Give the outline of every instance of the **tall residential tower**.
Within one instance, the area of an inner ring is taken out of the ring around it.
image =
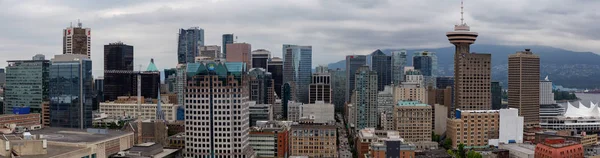
[[[352,103],[355,107],[356,120],[355,125],[356,129],[361,129],[371,127],[376,127],[378,122],[379,114],[378,116],[377,101],[378,93],[377,86],[378,76],[376,72],[369,70],[369,66],[361,66],[355,73],[355,87],[353,96]]]

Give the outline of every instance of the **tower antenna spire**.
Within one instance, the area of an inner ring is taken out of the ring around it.
[[[461,0],[461,25],[462,23],[464,26],[465,22],[464,24],[464,19],[463,15],[464,13],[464,9],[463,0]]]

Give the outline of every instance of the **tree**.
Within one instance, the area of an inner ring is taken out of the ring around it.
[[[446,138],[445,140],[444,138],[443,147],[446,149],[451,149],[452,147],[452,140],[448,138]]]
[[[431,137],[433,142],[439,142],[440,141],[440,137],[442,136],[436,134],[433,132],[432,131],[432,136]]]
[[[451,157],[456,158],[460,158],[458,154],[453,150],[452,149],[448,149],[447,152]]]
[[[482,158],[483,156],[479,153],[472,150],[471,150],[467,153],[467,157],[465,158]]]
[[[466,158],[466,154],[464,148],[464,144],[460,143],[458,146],[458,151],[460,158]]]

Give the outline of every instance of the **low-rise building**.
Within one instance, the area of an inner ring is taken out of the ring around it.
[[[41,113],[42,117],[42,121],[41,121],[43,126],[45,127],[49,127],[50,125],[50,105],[49,101],[43,101],[41,107],[42,107],[42,111]]]
[[[598,104],[591,103],[587,106],[580,102],[578,106],[575,106],[568,102],[563,107],[559,105],[545,105],[540,108],[540,126],[545,129],[562,130],[572,130],[590,132],[596,132],[600,130],[600,112]],[[561,115],[554,116],[559,113]],[[566,110],[563,108],[566,107]]]
[[[250,101],[249,106],[249,115],[250,125],[251,127],[256,125],[256,121],[268,121],[273,120],[273,112],[272,105],[270,104],[256,104],[256,101]]]
[[[132,147],[128,149],[109,156],[109,158],[172,158],[181,157],[182,154],[181,149],[177,149],[163,148],[163,146],[159,144],[150,142],[148,143],[137,144]]]
[[[544,142],[543,143],[539,143],[536,145],[535,152],[535,157],[546,158],[546,157],[550,158],[565,157],[575,157],[580,158],[584,157],[584,153],[583,146],[580,144],[576,142],[571,141],[567,141],[563,138],[553,137],[555,138],[546,138]]]
[[[124,127],[123,126],[123,131],[134,132],[134,139],[136,144],[147,143],[152,142],[157,143],[163,146],[167,146],[168,144],[167,137],[168,139],[167,123],[163,120],[142,120],[144,121],[138,120],[140,121],[133,121],[126,123]]]
[[[518,144],[514,143],[516,144],[500,144],[498,148],[500,149],[504,149],[509,151],[509,154],[511,158],[534,158],[535,156],[535,150],[536,146],[532,144]]]
[[[394,108],[394,126],[397,131],[399,131],[399,135],[405,140],[410,142],[431,141],[432,125],[432,108],[430,105],[424,104],[418,101],[399,101]]]
[[[23,136],[11,135],[4,135],[0,140],[0,146],[5,149],[4,144],[11,144],[11,150],[0,150],[0,157],[11,157],[11,155],[23,158],[74,158],[86,157],[95,158],[108,157],[111,155],[130,148],[134,145],[133,133],[115,130],[95,129],[90,129],[84,130],[80,129],[47,127],[42,129],[28,132],[23,134]]]
[[[326,103],[322,101],[317,101],[313,104],[304,104],[301,111],[301,118],[309,119],[310,120],[314,123],[321,124],[326,123],[330,123],[335,122],[335,112],[334,105],[329,103]]]
[[[183,132],[185,132],[185,128],[184,121],[172,121],[167,123],[168,132],[168,135],[174,135]]]
[[[542,131],[535,133],[535,139],[534,143],[542,143],[548,138],[554,138],[558,137],[563,138],[567,141],[571,141],[576,142],[582,145],[583,146],[589,146],[596,145],[598,142],[598,135],[594,134],[586,134],[586,132],[583,132],[579,134],[575,133],[575,131],[569,130],[556,131],[548,130],[544,130],[546,131]]]
[[[172,148],[180,148],[180,149],[185,147],[185,132],[181,132],[171,136],[167,137],[168,145],[167,147]]]
[[[270,121],[259,124],[261,125],[254,127],[250,129],[249,139],[249,143],[258,157],[264,157],[285,158],[285,156],[289,154],[289,144],[288,139],[290,127],[287,123],[278,121]]]
[[[288,102],[287,113],[287,120],[290,121],[298,122],[299,121],[301,116],[302,116],[302,103],[294,102],[295,101],[290,101]]]
[[[306,104],[298,103],[290,101],[288,105],[288,121],[301,122],[307,122],[319,124],[330,123],[335,122],[335,112],[334,105],[329,103],[325,103],[322,101],[316,101],[315,104]]]
[[[457,109],[455,112],[455,117],[447,119],[447,129],[446,133],[447,137],[452,140],[452,147],[455,148],[461,143],[465,145],[465,148],[482,148],[487,147],[489,139],[498,139],[499,135],[499,110],[463,110]]]
[[[503,144],[514,143],[523,143],[523,139],[524,135],[523,133],[524,117],[520,116],[519,115],[519,110],[515,108],[511,108],[507,109],[500,109],[499,112],[499,143],[505,143]]]
[[[370,144],[376,142],[380,139],[387,138],[389,134],[391,136],[395,136],[399,135],[398,131],[392,130],[375,130],[375,128],[366,128],[358,131],[354,143],[355,141],[355,146],[357,154],[359,158],[364,158],[369,151]]]
[[[401,138],[397,135],[393,136],[390,135],[386,138],[380,139],[376,142],[371,143],[369,147],[369,152],[364,155],[365,158],[402,158],[407,158],[415,157],[415,150],[416,150],[415,146],[406,142]]]
[[[0,126],[3,126],[9,124],[14,124],[17,126],[21,126],[29,130],[32,130],[39,129],[42,127],[40,115],[39,113],[30,113],[28,114],[8,114],[0,115]]]
[[[337,149],[337,144],[336,142],[337,138],[336,127],[333,125],[314,125],[303,124],[299,125],[292,125],[291,128],[289,142],[290,140],[290,156],[297,156],[320,157],[338,158]]]
[[[121,96],[123,97],[118,97],[118,99],[112,102],[106,102],[100,103],[99,108],[99,112],[104,113],[110,116],[123,117],[133,116],[137,116],[138,106],[137,101],[137,97],[131,96]],[[146,102],[141,105],[141,111],[140,115],[141,119],[156,119],[157,100],[153,100],[150,102]],[[173,121],[177,120],[177,109],[179,105],[167,103],[162,102],[161,105],[164,116],[167,121]]]
[[[432,114],[434,118],[433,119],[433,129],[435,134],[441,135],[445,134],[447,126],[447,122],[448,114],[449,107],[444,105],[436,104],[434,105],[433,106],[433,114]]]

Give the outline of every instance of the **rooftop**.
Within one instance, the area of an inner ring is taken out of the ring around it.
[[[499,110],[465,110],[455,109],[458,111],[465,113],[499,113]]]
[[[500,144],[501,148],[510,150],[511,151],[516,151],[530,155],[533,155],[535,152],[535,145],[529,144]]]
[[[297,125],[292,125],[291,128],[294,129],[318,129],[316,128],[321,129],[336,129],[336,126],[334,125],[316,125],[304,124],[301,124]]]
[[[69,152],[79,150],[84,148],[82,147],[67,146],[63,146],[53,145],[49,144],[47,148],[47,154],[39,155],[32,155],[18,156],[21,158],[46,158],[59,155],[64,154]],[[0,158],[4,158],[6,157],[0,156]],[[7,156],[6,158],[8,158]]]
[[[127,134],[131,134],[131,132],[127,132],[114,130],[92,129],[88,132],[88,130],[84,129],[62,128],[51,127],[47,127],[39,130],[31,131],[29,132],[33,135],[43,135],[43,137],[49,141],[61,142],[74,143],[89,143],[101,141],[113,138],[122,136]]]
[[[430,106],[427,104],[420,103],[420,101],[398,101],[397,107],[398,106]]]

